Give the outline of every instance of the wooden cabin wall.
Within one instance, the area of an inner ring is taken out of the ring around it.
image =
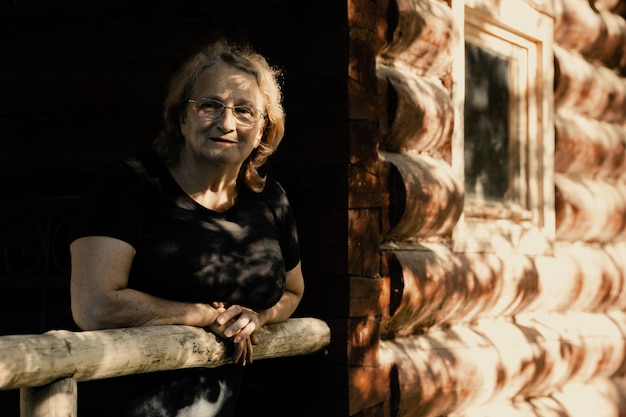
[[[626,3],[622,0],[590,1],[577,0],[529,1],[530,5],[554,19],[555,233],[551,251],[540,255],[507,249],[484,252],[453,252],[450,238],[463,210],[463,184],[451,168],[450,151],[453,139],[452,64],[462,28],[456,24],[450,2],[434,0],[391,0],[364,7],[362,1],[351,0],[351,80],[360,87],[349,94],[358,98],[366,91],[379,107],[363,114],[363,103],[350,102],[351,128],[362,140],[350,145],[354,168],[365,167],[363,175],[350,177],[350,196],[360,196],[363,191],[380,192],[380,198],[351,199],[349,228],[350,260],[350,318],[349,322],[350,416],[367,417],[508,416],[626,416],[624,373],[626,366],[626,199],[624,178],[626,163]],[[362,157],[377,149],[379,160]],[[368,139],[359,128],[370,123]],[[367,78],[374,64],[378,79]]]

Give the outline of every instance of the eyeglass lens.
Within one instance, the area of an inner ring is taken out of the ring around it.
[[[221,117],[223,114],[226,108],[228,108],[232,110],[235,117],[238,121],[244,124],[252,124],[257,121],[258,121],[261,116],[261,111],[253,107],[247,106],[236,106],[232,107],[226,106],[221,102],[216,100],[203,98],[189,101],[194,103],[196,111],[200,117],[213,120]]]

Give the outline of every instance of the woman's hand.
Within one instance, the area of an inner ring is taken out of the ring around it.
[[[295,310],[301,300],[304,290],[304,283],[300,262],[294,268],[286,273],[286,287],[282,297],[275,305],[265,310],[257,311],[238,305],[231,305],[221,302],[212,302],[212,307],[217,310],[217,316],[210,328],[215,334],[225,339],[231,339],[235,345],[234,362],[243,364],[252,362],[252,351],[257,342],[254,332],[264,324],[281,322],[287,320]]]
[[[257,340],[253,333],[259,326],[259,320],[258,315],[254,310],[237,305],[231,305],[226,309],[224,303],[213,303],[213,307],[216,308],[219,314],[215,322],[208,328],[215,334],[223,339],[232,341],[234,349],[233,356],[233,362],[244,366],[248,363],[252,363],[253,346],[257,344]]]
[[[224,333],[227,338],[232,338],[233,342],[237,343],[245,338],[252,336],[254,332],[260,327],[260,320],[257,312],[249,308],[238,305],[231,305],[223,311],[218,310],[219,314],[216,319],[217,325],[224,326]]]

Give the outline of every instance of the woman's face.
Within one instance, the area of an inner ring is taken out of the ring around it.
[[[204,118],[195,111],[197,104],[189,103],[181,121],[181,132],[185,139],[182,157],[193,157],[197,161],[230,166],[238,170],[244,161],[259,144],[261,140],[265,121],[261,116],[257,121],[249,125],[241,122],[235,117],[234,109],[226,108],[221,116],[212,118]],[[199,76],[192,93],[192,99],[197,100],[202,98],[216,100],[228,107],[240,106],[251,107],[265,111],[264,102],[255,78],[251,75],[226,64],[219,63],[209,67]]]

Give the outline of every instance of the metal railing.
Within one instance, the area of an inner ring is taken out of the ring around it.
[[[77,382],[150,372],[197,367],[217,367],[231,362],[228,346],[208,332],[196,327],[177,325],[169,325],[81,332],[59,330],[37,335],[13,335],[0,337],[0,390],[20,389],[20,417],[77,417]],[[281,323],[267,325],[255,332],[259,342],[253,353],[254,360],[311,354],[322,350],[330,344],[330,329],[324,321],[312,318],[294,318]]]

